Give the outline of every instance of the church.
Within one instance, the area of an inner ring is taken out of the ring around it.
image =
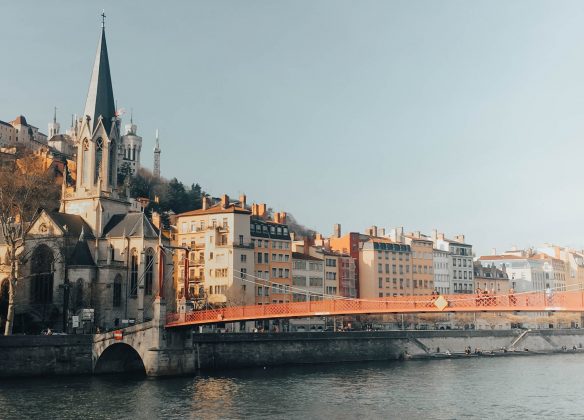
[[[59,212],[41,211],[29,227],[23,261],[19,269],[19,279],[16,291],[14,331],[33,332],[45,328],[71,331],[76,328],[85,331],[99,328],[103,330],[146,321],[153,317],[153,300],[160,294],[172,297],[172,256],[163,251],[169,242],[152,220],[148,218],[137,201],[130,197],[129,188],[118,183],[119,166],[125,161],[138,162],[142,138],[137,137],[133,123],[126,130],[126,136],[121,135],[121,122],[116,113],[106,41],[105,26],[103,21],[83,116],[74,121],[74,130],[70,131],[76,164],[75,174],[69,185],[68,178],[64,178]],[[5,287],[6,262],[1,258],[0,273],[0,286]],[[0,242],[0,255],[5,255],[4,245]]]

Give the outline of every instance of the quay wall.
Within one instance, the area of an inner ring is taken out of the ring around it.
[[[0,336],[0,378],[13,377],[42,376],[77,375],[92,373],[92,335],[71,335],[35,336],[17,335],[15,336]]]
[[[330,363],[341,362],[395,360],[411,357],[416,358],[432,358],[438,352],[462,353],[467,346],[487,352],[501,349],[551,353],[561,351],[563,346],[571,349],[575,346],[584,352],[584,330],[550,330],[527,331],[520,330],[472,331],[449,330],[431,331],[389,331],[336,333],[332,332],[271,334],[254,333],[240,334],[194,334],[185,340],[182,350],[175,350],[175,357],[168,353],[167,361],[180,360],[181,366],[169,364],[166,369],[174,374],[181,370],[194,371],[201,369],[222,369],[257,366],[271,366],[291,364]]]
[[[190,329],[160,329],[153,325],[148,327],[129,329],[121,341],[114,340],[112,332],[101,336],[81,335],[57,336],[20,336],[0,337],[0,378],[8,377],[73,375],[98,373],[96,366],[118,366],[125,371],[141,360],[147,375],[155,376],[189,375],[204,370],[301,364],[334,363],[366,361],[397,360],[403,358],[433,358],[438,353],[461,353],[469,346],[486,352],[503,348],[522,351],[529,348],[529,354],[559,352],[564,347],[571,349],[575,347],[584,353],[584,330],[498,330],[492,331],[474,330],[336,332],[256,333],[227,333],[199,334]]]

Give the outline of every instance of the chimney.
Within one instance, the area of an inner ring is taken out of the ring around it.
[[[422,236],[420,231],[416,231],[414,235],[414,237],[420,239]]]
[[[223,209],[226,209],[229,205],[229,196],[227,194],[223,194],[221,198],[221,205]]]
[[[275,223],[281,223],[280,220],[280,214],[279,212],[275,212],[273,218]]]
[[[341,228],[341,224],[337,224],[339,223],[333,225],[333,237],[336,238],[340,238],[342,234]]]
[[[310,251],[310,247],[312,242],[312,238],[310,238],[307,236],[306,235],[303,239],[303,252],[305,255],[309,255]]]
[[[245,194],[241,194],[239,198],[240,206],[240,207],[245,209],[246,207],[246,196]]]
[[[432,232],[432,240],[437,240],[438,238],[438,234],[436,229],[433,229]]]
[[[257,204],[253,203],[252,202],[251,208],[252,216],[257,216]]]
[[[377,237],[378,235],[377,236],[378,232],[378,229],[376,225],[373,225],[371,228],[372,236],[373,236]]]
[[[294,242],[296,239],[296,233],[294,232],[290,232],[291,241]]]
[[[205,195],[203,195],[202,198],[202,210],[204,210],[208,209],[208,197]]]
[[[397,229],[396,227],[397,235],[397,242],[402,243],[403,243],[404,238],[403,237],[404,228],[402,227],[398,227]]]
[[[258,216],[264,218],[266,215],[267,211],[267,207],[265,203],[262,203],[258,205]]]
[[[457,235],[455,237],[456,242],[457,241],[463,243],[465,242],[465,236],[461,234]]]
[[[319,241],[322,241],[323,239],[322,234],[318,233],[316,233],[316,235],[315,239]]]
[[[287,220],[287,213],[285,212],[281,212],[280,215],[280,223],[282,224],[286,224]]]
[[[497,252],[496,248],[492,248],[491,253],[491,255],[495,256],[496,254],[497,256]]]
[[[158,229],[160,229],[161,223],[161,218],[159,213],[154,211],[152,213],[152,224]]]
[[[381,236],[385,236],[385,228],[380,228],[379,231],[379,235]]]

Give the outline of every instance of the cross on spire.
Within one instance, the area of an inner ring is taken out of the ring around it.
[[[106,19],[105,11],[106,10],[102,9],[102,15],[101,13],[102,21],[102,28],[106,27],[105,26],[105,17]]]

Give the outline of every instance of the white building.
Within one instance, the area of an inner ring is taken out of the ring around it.
[[[450,259],[449,263],[450,279],[450,293],[473,293],[473,264],[472,245],[465,243],[465,239],[464,235],[458,235],[453,239],[449,239],[445,237],[444,233],[438,233],[435,229],[432,234],[432,239],[434,243],[434,248],[439,250],[448,252]]]
[[[451,269],[450,271],[451,258],[449,252],[444,250],[437,249],[433,249],[434,280],[434,285],[437,292],[441,294],[451,294]]]
[[[529,257],[527,253],[523,251],[515,251],[511,254],[485,256],[481,256],[479,260],[483,266],[489,266],[493,263],[497,269],[506,270],[509,278],[510,287],[517,292],[527,292],[541,290],[545,290],[546,281],[546,277],[544,269],[545,260],[535,260]]]

